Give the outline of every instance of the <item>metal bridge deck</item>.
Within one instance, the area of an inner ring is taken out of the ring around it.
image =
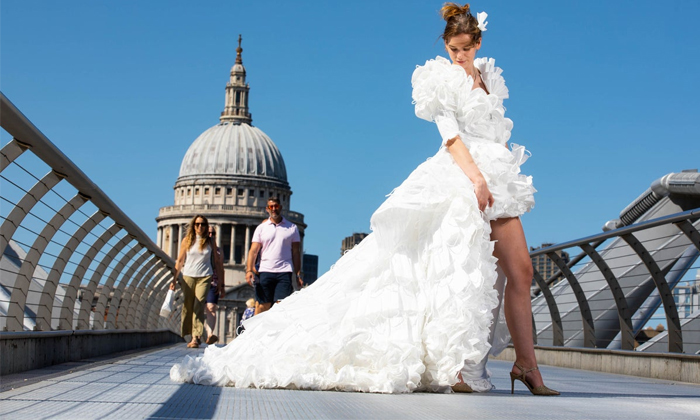
[[[169,367],[185,355],[203,351],[187,349],[183,343],[168,348],[84,364],[70,364],[4,377],[0,397],[0,418],[39,419],[228,419],[244,418],[267,419],[461,419],[555,419],[654,418],[690,420],[700,414],[700,385],[673,382],[544,366],[541,369],[548,385],[562,392],[562,397],[532,397],[522,385],[516,385],[516,395],[510,395],[509,363],[500,361],[489,362],[497,389],[487,394],[441,394],[419,393],[403,395],[390,395],[332,392],[222,388],[173,383],[169,378]]]

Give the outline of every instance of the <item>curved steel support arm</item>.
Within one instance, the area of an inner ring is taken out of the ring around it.
[[[138,242],[135,242],[131,249],[122,256],[112,270],[105,281],[102,285],[102,291],[94,308],[95,316],[104,321],[102,328],[109,329],[114,329],[115,325],[109,323],[114,320],[114,316],[118,306],[113,308],[113,312],[107,314],[107,304],[111,298],[115,298],[119,301],[121,293],[116,291],[114,286],[119,275],[128,263],[142,248]]]
[[[141,269],[140,269],[135,278],[136,284],[133,281],[128,287],[132,291],[124,297],[128,301],[121,304],[127,308],[124,314],[120,314],[118,321],[118,325],[123,323],[125,328],[129,329],[134,328],[137,311],[140,313],[139,304],[143,293],[145,285],[150,277],[162,266],[156,255],[150,255],[150,257]]]
[[[594,325],[592,315],[586,296],[577,279],[562,258],[554,252],[550,252],[545,254],[554,262],[564,275],[569,283],[572,290],[577,300],[582,319],[584,338],[584,346],[594,348],[596,347],[596,341]]]
[[[655,284],[660,296],[665,312],[668,328],[669,352],[679,353],[683,353],[683,343],[681,327],[676,305],[674,299],[673,294],[663,274],[655,260],[640,241],[632,234],[632,233],[628,233],[620,236],[636,253],[644,264],[649,272]]]
[[[700,252],[700,234],[698,231],[689,220],[686,220],[674,223],[691,241]]]
[[[591,259],[596,265],[606,280],[614,298],[617,309],[620,326],[621,340],[621,348],[624,350],[634,350],[634,342],[635,342],[631,320],[631,316],[624,293],[617,279],[605,261],[595,249],[589,244],[583,244],[579,246]]]
[[[553,340],[552,346],[563,346],[564,344],[563,328],[561,319],[557,304],[546,282],[538,271],[533,266],[533,272],[536,283],[540,288],[541,293],[543,294],[549,310],[552,322]],[[533,320],[533,329],[536,328]]]
[[[0,173],[5,169],[25,151],[29,146],[18,141],[17,139],[13,138],[13,140],[3,147],[0,151]]]
[[[12,237],[26,216],[30,211],[41,199],[50,190],[63,178],[55,172],[51,170],[27,192],[18,203],[10,212],[0,227],[0,250],[4,253]],[[6,317],[2,319],[5,331],[24,331],[24,312],[26,304],[29,287],[31,280],[24,273],[20,273],[12,287],[11,295]],[[30,269],[26,265],[25,270]]]
[[[56,260],[48,277],[47,282],[58,283],[61,276],[68,262],[85,237],[107,216],[98,210],[77,229],[61,251],[58,258]],[[77,278],[72,277],[68,284],[64,284],[65,291],[63,303],[58,310],[57,319],[52,320],[52,327],[61,330],[67,330],[72,329],[73,317],[73,313],[80,283],[80,276]],[[87,270],[88,259],[85,259],[82,264]],[[80,264],[75,270],[81,270]]]
[[[92,311],[92,302],[98,285],[102,277],[105,276],[107,269],[117,255],[125,248],[128,243],[133,240],[128,234],[123,237],[111,248],[100,262],[85,288],[87,294],[93,297],[89,300],[83,300],[78,318],[80,329],[104,329],[104,318],[98,311],[100,305],[96,304],[91,326],[90,323],[90,314]],[[111,290],[111,284],[107,284],[110,278],[106,277],[101,295],[108,294]]]
[[[142,266],[151,254],[147,250],[139,256],[124,274],[116,287],[115,287],[112,298],[109,300],[107,310],[108,314],[107,319],[107,325],[113,328],[120,329],[120,324],[117,320],[120,314],[118,313],[121,311],[121,316],[125,319],[129,300],[128,295],[134,292],[127,285],[134,281],[134,274],[137,268]],[[139,251],[144,250],[142,246]],[[124,303],[125,307],[122,307],[122,303]]]
[[[27,276],[28,282],[34,274],[36,267],[42,254],[58,230],[65,222],[74,213],[86,202],[86,198],[80,194],[77,194],[61,208],[47,224],[42,231],[37,237],[20,271],[22,275]],[[50,282],[48,277],[44,284],[36,313],[36,329],[51,331],[51,316],[59,277],[52,276]],[[28,266],[24,272],[26,263]]]

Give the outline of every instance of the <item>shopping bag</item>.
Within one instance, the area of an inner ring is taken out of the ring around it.
[[[168,290],[162,306],[160,312],[160,316],[165,317],[169,317],[173,310],[173,306],[174,292],[173,290]]]

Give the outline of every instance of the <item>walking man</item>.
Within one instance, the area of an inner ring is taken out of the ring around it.
[[[290,295],[293,291],[292,278],[294,273],[300,287],[304,285],[301,273],[301,261],[300,238],[298,227],[281,216],[281,206],[278,198],[270,198],[267,203],[267,211],[270,217],[256,228],[253,237],[246,264],[246,280],[250,286],[254,286],[256,298],[259,304],[256,308],[256,315],[269,309],[274,302],[278,302]],[[254,265],[259,252],[260,254],[259,281],[253,284],[255,269]]]

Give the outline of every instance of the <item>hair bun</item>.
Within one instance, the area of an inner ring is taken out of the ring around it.
[[[468,3],[463,6],[453,2],[446,2],[442,7],[440,11],[442,18],[446,21],[453,17],[460,15],[465,15],[470,13],[470,6]]]

